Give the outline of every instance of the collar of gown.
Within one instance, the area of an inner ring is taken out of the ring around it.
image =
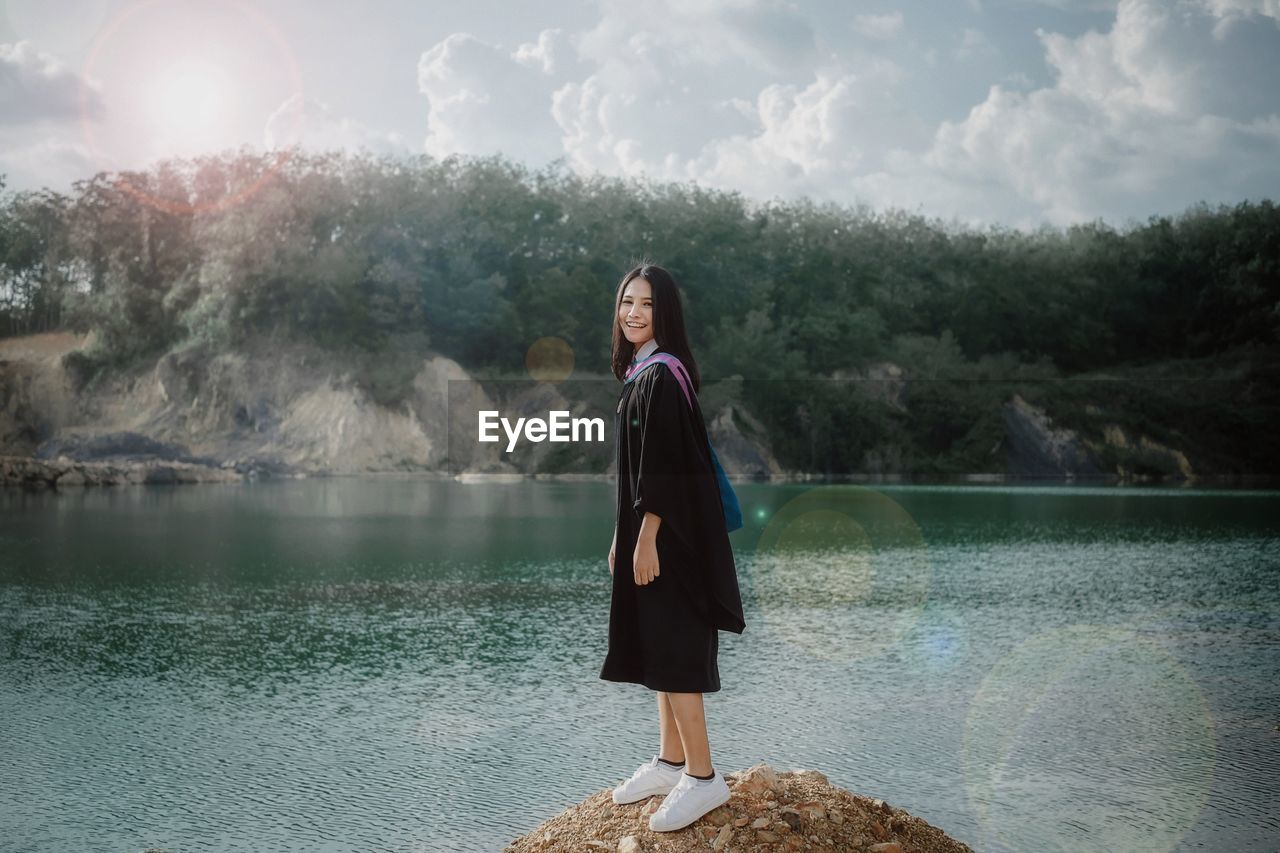
[[[655,338],[651,338],[637,350],[631,364],[637,363],[650,355],[659,348]]]

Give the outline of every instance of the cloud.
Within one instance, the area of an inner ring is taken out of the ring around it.
[[[854,17],[853,29],[867,38],[886,40],[895,37],[902,28],[904,17],[902,11],[897,11],[887,14],[859,14]]]
[[[754,106],[760,130],[710,141],[687,169],[693,177],[726,189],[738,189],[758,198],[804,194],[814,198],[844,203],[857,201],[856,176],[882,169],[895,150],[901,147],[919,147],[927,142],[929,128],[895,98],[902,73],[895,64],[882,60],[858,69],[820,69],[808,85],[771,84],[760,92]]]
[[[550,29],[512,51],[458,32],[426,51],[419,64],[419,82],[430,103],[428,152],[442,156],[456,151],[475,154],[500,150],[525,161],[544,161],[562,155],[579,171],[674,180],[689,180],[762,198],[802,194],[844,202],[852,200],[860,172],[882,173],[897,149],[921,150],[930,144],[933,129],[902,95],[903,69],[889,59],[862,52],[836,51],[825,44],[795,6],[764,0],[674,2],[645,5],[604,0],[595,26],[574,35]],[[901,28],[901,15],[879,24],[879,33]]]
[[[740,67],[777,76],[795,74],[797,67],[804,72],[811,68],[818,55],[817,37],[811,26],[795,6],[771,0],[659,0],[642,4],[627,0],[599,0],[600,17],[595,27],[582,35],[577,47],[583,60],[602,68],[613,65],[633,66],[660,58],[668,61],[667,67],[681,71],[710,67],[726,71]]]
[[[707,146],[731,142],[762,128],[761,97],[769,86],[804,87],[815,79],[814,69],[822,63],[824,52],[812,28],[795,8],[766,0],[725,2],[669,2],[644,5],[606,0],[599,23],[577,41],[580,58],[593,69],[585,79],[568,81],[554,93],[552,113],[563,132],[562,146],[575,168],[665,179],[708,178],[725,170],[715,165]],[[763,97],[765,106],[773,110],[772,93]],[[835,68],[827,76],[841,76]]]
[[[536,45],[521,45],[513,54],[461,32],[452,34],[421,55],[418,65],[418,87],[429,101],[428,132],[422,148],[432,156],[443,157],[453,153],[487,154],[500,152],[513,159],[541,165],[562,154],[559,129],[551,115],[554,72],[561,69],[564,52],[558,31],[543,31]]]
[[[700,152],[707,140],[749,129],[758,119],[752,101],[734,95],[732,86],[717,85],[707,78],[713,73],[710,67],[687,68],[677,77],[666,54],[671,49],[644,39],[634,40],[638,60],[630,72],[625,62],[610,62],[580,82],[568,82],[554,93],[551,112],[562,133],[562,150],[578,169],[635,175],[688,177],[682,164]]]
[[[1192,200],[1237,200],[1280,188],[1280,116],[1273,113],[1242,118],[1220,114],[1223,71],[1233,71],[1234,56],[1213,37],[1214,19],[1154,0],[1121,0],[1112,29],[1105,33],[1091,31],[1077,37],[1037,31],[1057,80],[1055,85],[1020,94],[995,84],[961,122],[943,121],[930,148],[921,158],[902,157],[896,165],[909,176],[949,181],[953,198],[964,197],[956,189],[966,187],[989,208],[1012,210],[1030,203],[1052,222],[1065,223],[1106,215],[1142,216],[1158,210],[1180,209]]]
[[[1202,0],[1207,9],[1218,17],[1237,16],[1251,16],[1255,14],[1270,17],[1274,19],[1280,19],[1280,0]]]
[[[535,43],[521,44],[513,53],[463,33],[454,33],[421,56],[418,85],[430,100],[429,133],[424,147],[432,154],[505,152],[516,158],[539,163],[564,155],[579,170],[689,178],[688,166],[710,139],[746,132],[758,124],[754,99],[762,87],[782,76],[811,77],[819,48],[812,28],[794,8],[772,0],[695,0],[645,4],[602,0],[596,25],[571,37],[558,30],[544,30]],[[753,89],[744,79],[760,80]]]
[[[1214,36],[1222,40],[1234,28],[1237,23],[1246,21],[1256,16],[1269,17],[1280,27],[1280,0],[1201,0],[1205,7],[1220,20],[1214,28]]]
[[[365,149],[374,154],[406,154],[412,152],[412,147],[400,134],[379,132],[351,119],[336,114],[327,103],[296,93],[282,103],[269,117],[264,128],[264,146],[268,149],[286,148],[296,144],[304,148],[318,151],[334,149]]]
[[[966,27],[962,31],[958,40],[958,44],[952,52],[955,58],[962,61],[987,56],[993,56],[999,52],[983,32],[977,29]]]
[[[540,163],[562,155],[578,171],[696,182],[762,199],[806,195],[820,200],[922,209],[930,214],[1025,225],[1135,216],[1184,207],[1194,200],[1236,200],[1278,186],[1277,167],[1264,152],[1277,145],[1277,124],[1268,86],[1249,81],[1250,65],[1212,33],[1218,20],[1206,4],[1245,8],[1248,0],[1195,0],[1173,5],[1155,0],[1119,0],[1110,29],[1074,35],[1036,30],[1054,83],[1037,87],[1027,75],[1007,69],[965,116],[929,123],[911,96],[912,74],[883,55],[880,45],[905,29],[902,13],[855,16],[853,26],[875,43],[868,50],[832,49],[795,6],[767,0],[695,0],[643,6],[618,0],[601,0],[597,24],[579,34],[549,29],[513,51],[456,33],[422,54],[419,84],[431,103],[426,149],[433,154],[505,152],[516,159]],[[966,60],[998,53],[983,29],[960,29],[951,44],[927,45]]]
[[[566,60],[564,39],[562,29],[545,29],[538,34],[537,42],[521,44],[512,56],[517,62],[536,69],[548,75],[554,75],[558,69],[563,68]]]
[[[546,160],[561,154],[579,171],[697,182],[763,199],[804,195],[820,200],[922,209],[929,214],[1024,225],[1134,216],[1183,207],[1195,200],[1235,200],[1277,186],[1277,167],[1265,152],[1277,145],[1277,120],[1269,87],[1247,78],[1257,71],[1212,34],[1217,18],[1196,1],[1174,5],[1152,0],[1120,0],[1110,30],[1073,35],[1036,30],[1055,83],[1037,88],[1027,75],[1007,71],[963,117],[932,124],[921,118],[910,94],[911,73],[875,51],[832,50],[794,7],[763,0],[658,4],[653,7],[603,0],[597,25],[576,35],[550,29],[512,52],[459,33],[438,44],[420,62],[420,82],[432,103],[428,149],[436,153],[506,150],[516,158]],[[983,30],[960,30],[950,48],[962,60],[996,53]],[[855,25],[881,42],[903,30],[901,14],[856,17]]]
[[[0,124],[17,125],[46,120],[70,120],[80,115],[82,90],[85,98],[84,108],[88,118],[100,120],[105,112],[100,87],[90,81],[84,81],[53,55],[40,51],[29,41],[0,44]]]
[[[105,166],[94,160],[83,145],[67,143],[54,139],[23,141],[10,132],[0,136],[0,173],[5,176],[6,190],[20,190],[48,187],[65,191],[77,180],[90,177]]]
[[[1005,0],[1006,5],[1045,6],[1065,11],[1078,13],[1083,12],[1114,12],[1121,0]]]

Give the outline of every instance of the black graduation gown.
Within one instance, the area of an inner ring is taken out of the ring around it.
[[[611,598],[608,651],[599,676],[604,680],[639,683],[663,692],[717,692],[720,688],[717,660],[719,629],[741,634],[745,627],[736,571],[705,426],[696,395],[691,409],[673,372],[663,363],[650,364],[634,381],[623,386],[616,422],[617,452],[617,539]],[[661,517],[656,542],[660,574],[646,586],[634,583],[633,555],[645,511]]]

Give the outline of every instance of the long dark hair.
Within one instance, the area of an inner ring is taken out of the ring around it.
[[[653,303],[653,334],[659,349],[677,357],[688,371],[695,393],[700,389],[700,373],[690,348],[684,321],[683,307],[679,289],[673,276],[666,269],[643,260],[623,276],[616,292],[612,322],[612,344],[611,367],[616,378],[623,381],[636,348],[622,333],[618,318],[622,298],[628,284],[635,278],[643,278],[651,284]]]

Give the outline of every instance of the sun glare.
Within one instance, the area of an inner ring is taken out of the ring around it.
[[[226,78],[217,67],[206,65],[184,65],[166,69],[152,83],[150,102],[153,121],[165,133],[193,144],[208,137],[225,117],[228,96]]]

